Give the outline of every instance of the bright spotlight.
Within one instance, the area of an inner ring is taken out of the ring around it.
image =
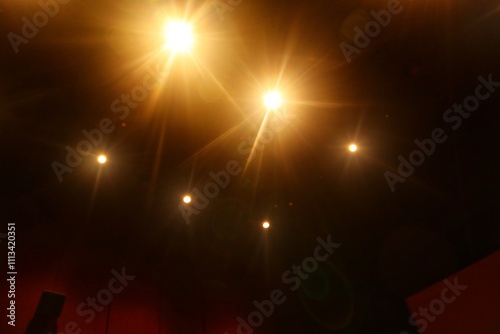
[[[192,200],[190,196],[188,195],[187,195],[183,197],[183,202],[187,204],[191,202]]]
[[[189,52],[191,48],[194,43],[194,37],[191,26],[189,23],[182,21],[170,21],[166,24],[164,32],[165,42],[164,47],[176,53],[182,53]]]
[[[350,152],[356,152],[357,150],[357,145],[353,144],[351,144],[348,149],[349,149]]]
[[[97,159],[97,161],[101,164],[102,164],[106,163],[107,159],[105,155],[99,155]]]
[[[262,225],[264,229],[268,229],[270,227],[270,223],[266,221],[262,223]]]
[[[283,104],[282,97],[279,93],[275,91],[272,91],[267,93],[264,97],[264,103],[267,109],[269,110],[273,110],[277,109]]]

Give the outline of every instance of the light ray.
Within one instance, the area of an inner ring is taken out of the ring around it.
[[[245,174],[250,162],[252,161],[255,154],[256,146],[265,127],[269,116],[269,112],[266,112],[266,113],[262,122],[259,128],[259,130],[253,144],[252,143],[252,148],[248,159],[247,160],[243,169],[243,173],[241,174]]]
[[[192,155],[181,164],[181,166],[196,158],[202,154],[203,153],[209,150],[224,139],[237,130],[244,124],[245,124],[249,121],[247,120],[253,116],[251,115],[239,123],[235,125],[219,136],[200,149]]]

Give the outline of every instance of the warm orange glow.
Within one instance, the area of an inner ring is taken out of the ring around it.
[[[262,223],[262,225],[264,229],[268,229],[270,227],[270,223],[266,221]]]
[[[264,97],[264,103],[265,105],[268,110],[274,110],[280,108],[283,103],[283,102],[281,94],[275,91],[272,91],[267,93]]]
[[[172,51],[176,53],[186,53],[190,51],[194,43],[194,37],[191,25],[187,22],[175,20],[176,21],[169,21],[165,26],[164,34],[165,40],[165,48]]]
[[[191,202],[192,199],[191,198],[189,195],[187,195],[183,197],[183,202],[187,204]]]
[[[358,148],[357,149],[357,145],[353,144],[351,144],[348,149],[349,149],[350,152],[356,152]]]
[[[99,155],[97,159],[97,161],[101,164],[102,164],[106,163],[107,159],[105,155]]]

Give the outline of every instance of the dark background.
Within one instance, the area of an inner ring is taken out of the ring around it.
[[[441,119],[445,111],[474,93],[480,75],[500,81],[500,1],[402,1],[403,11],[348,64],[338,44],[347,41],[354,25],[362,27],[371,10],[385,9],[387,1],[273,1],[245,0],[221,19],[205,2],[105,1],[69,1],[16,55],[7,37],[8,32],[20,34],[23,16],[30,18],[41,7],[32,0],[1,2],[0,165],[2,234],[10,221],[17,224],[17,327],[11,329],[2,319],[2,333],[24,333],[44,289],[68,295],[58,328],[61,332],[68,321],[75,321],[85,333],[235,333],[236,318],[255,310],[251,301],[267,299],[272,289],[283,289],[287,298],[255,333],[417,333],[410,325],[404,299],[487,256],[499,248],[498,169],[500,88],[454,131]],[[257,133],[263,117],[261,94],[275,85],[282,72],[280,87],[288,101],[287,108],[296,116],[220,194],[187,226],[177,208],[184,194],[209,182],[209,172],[222,170],[230,159],[245,164],[245,157],[238,153],[238,144]],[[142,82],[147,64],[157,65],[155,23],[175,5],[180,9],[188,5],[197,18],[198,48],[192,57],[177,57],[164,83],[122,121],[110,109],[111,102]],[[107,153],[108,163],[99,167],[92,155],[59,182],[51,165],[55,160],[64,163],[67,145],[74,148],[84,137],[80,131],[97,128],[101,118],[111,118],[117,127],[92,154]],[[382,174],[397,170],[399,154],[406,158],[416,147],[413,140],[426,138],[439,126],[449,137],[404,183],[391,192]],[[341,245],[316,274],[294,293],[281,281],[282,273],[312,254],[318,237],[330,236]],[[75,312],[77,305],[107,286],[112,270],[123,268],[136,278],[88,325]],[[360,151],[350,155],[345,146],[356,141]],[[259,224],[268,218],[272,228],[264,231]],[[321,294],[321,301],[314,301],[312,290]],[[2,290],[2,310],[8,301]],[[0,245],[6,255],[5,238]]]

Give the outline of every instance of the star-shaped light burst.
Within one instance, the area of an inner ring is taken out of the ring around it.
[[[177,20],[172,20],[167,22],[164,28],[164,37],[165,41],[164,48],[171,51],[175,53],[188,53],[190,52],[195,40],[193,30],[191,24],[185,21]]]
[[[276,91],[269,91],[264,97],[264,103],[267,109],[270,110],[275,110],[279,108],[283,105],[283,101],[282,97],[280,93]]]

